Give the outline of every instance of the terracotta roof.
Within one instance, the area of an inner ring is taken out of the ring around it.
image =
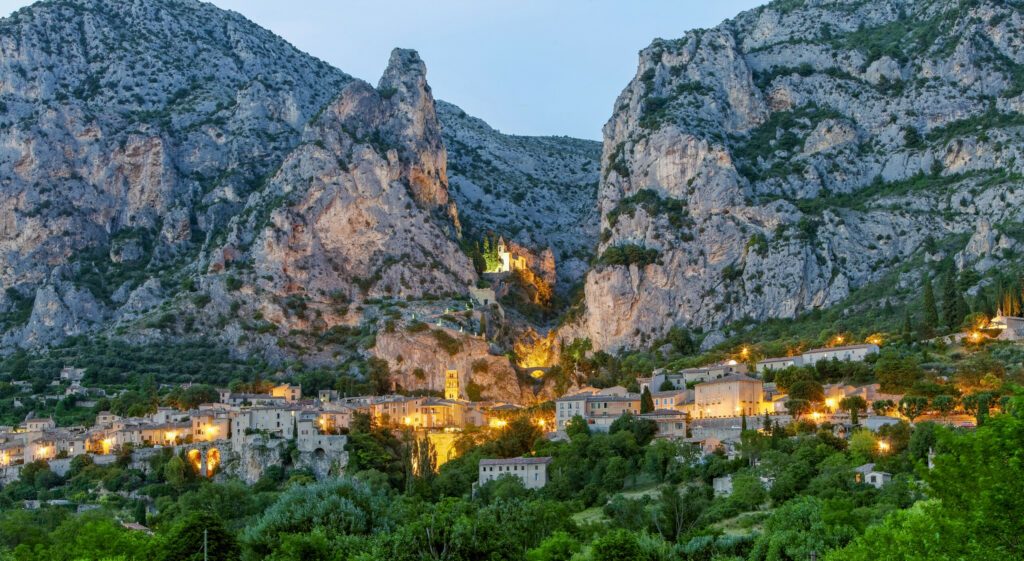
[[[804,354],[841,351],[844,350],[850,350],[877,347],[877,345],[867,343],[862,344],[848,345],[843,346],[820,348],[808,350]]]
[[[639,417],[658,416],[685,416],[685,413],[682,411],[666,409],[657,409],[647,413],[643,413],[639,415]]]
[[[799,360],[802,357],[798,356],[788,356],[784,357],[780,357],[768,358],[759,361],[759,363],[764,363],[779,362]]]
[[[553,459],[550,457],[516,457],[518,458],[496,459],[484,459],[480,460],[480,465],[523,465],[546,464],[550,463]]]
[[[723,383],[736,382],[756,382],[761,383],[761,380],[750,377],[743,374],[732,374],[727,376],[699,384],[697,386]]]

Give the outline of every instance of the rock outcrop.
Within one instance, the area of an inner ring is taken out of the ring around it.
[[[445,370],[454,369],[458,371],[463,392],[472,384],[477,385],[483,398],[518,403],[532,403],[537,400],[532,383],[521,382],[507,357],[492,354],[486,341],[478,337],[445,331],[459,343],[453,354],[441,347],[431,331],[412,333],[405,331],[390,332],[378,335],[373,354],[388,361],[393,381],[407,389],[421,389],[445,391]]]
[[[1024,86],[1024,15],[1016,3],[873,0],[858,2],[777,2],[745,13],[713,29],[693,31],[678,40],[657,40],[641,52],[636,76],[618,98],[612,118],[606,123],[599,198],[602,232],[598,265],[587,275],[583,317],[562,331],[564,337],[590,337],[596,349],[611,350],[649,345],[675,324],[716,332],[740,320],[787,318],[839,303],[857,290],[895,274],[912,275],[923,263],[926,244],[963,246],[964,235],[979,231],[958,262],[963,267],[993,268],[1003,256],[989,249],[995,240],[976,226],[985,219],[1008,238],[1024,217],[1024,190],[1020,189]],[[912,283],[902,283],[889,300],[916,298]]]

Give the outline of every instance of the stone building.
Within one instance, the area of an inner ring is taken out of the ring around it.
[[[812,366],[820,361],[827,360],[856,361],[863,361],[868,354],[877,354],[880,346],[870,343],[858,344],[814,349],[807,351],[802,354],[802,365]]]
[[[760,414],[763,410],[763,384],[761,380],[755,379],[742,374],[734,374],[713,381],[697,384],[695,388],[695,396],[693,410],[693,416],[697,418],[720,417],[736,417],[743,414],[750,416]]]
[[[527,489],[535,489],[545,487],[548,478],[547,467],[552,462],[552,457],[519,457],[504,459],[484,459],[480,461],[478,484],[482,485],[505,475],[509,475],[519,478]]]

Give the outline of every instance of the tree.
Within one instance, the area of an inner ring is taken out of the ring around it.
[[[664,342],[671,345],[676,352],[684,355],[688,355],[697,353],[699,349],[692,337],[690,331],[685,328],[677,326],[673,326],[669,331],[664,338]]]
[[[641,413],[648,413],[654,411],[655,408],[652,395],[649,386],[648,386],[643,389],[641,400]]]
[[[174,455],[165,463],[163,470],[164,479],[171,485],[178,488],[184,484],[186,477],[186,466],[184,461],[179,456]]]
[[[947,265],[943,278],[943,319],[945,324],[950,331],[959,329],[966,314],[966,304],[963,298],[962,292],[958,289],[957,277],[955,267],[951,261]]]
[[[901,333],[901,337],[904,343],[908,344],[913,342],[914,338],[910,310],[908,306],[905,311]]]
[[[919,396],[904,396],[899,402],[898,406],[900,413],[906,417],[912,422],[926,411],[928,407],[928,401],[927,397]]]
[[[875,366],[876,377],[883,392],[894,393],[904,392],[910,389],[922,376],[921,368],[915,358],[911,356],[901,356],[894,352],[884,352],[879,358]]]
[[[759,477],[751,473],[733,475],[733,491],[729,500],[744,510],[751,510],[756,509],[762,505],[767,499],[767,493]]]
[[[367,360],[368,370],[368,379],[371,384],[373,391],[376,395],[383,395],[391,391],[390,369],[387,361],[376,357],[372,357]]]
[[[634,561],[641,558],[641,551],[635,534],[627,530],[617,529],[606,533],[594,540],[592,547],[592,560],[597,561]]]
[[[646,447],[644,454],[644,471],[654,476],[657,481],[661,482],[666,480],[678,463],[677,457],[680,455],[680,449],[678,444],[668,439],[658,439]]]
[[[580,542],[566,532],[562,531],[556,531],[543,540],[536,548],[527,551],[526,556],[526,561],[569,561],[581,548]]]
[[[939,395],[933,398],[932,403],[933,408],[944,418],[948,416],[956,406],[956,400],[953,396],[947,395]]]
[[[639,446],[646,446],[653,438],[657,432],[657,423],[648,419],[641,419],[630,413],[625,413],[617,419],[613,421],[609,428],[609,434],[614,434],[621,431],[628,431],[633,434],[636,442]]]
[[[923,296],[922,307],[923,309],[921,327],[922,338],[932,338],[939,323],[939,319],[936,304],[931,278],[925,273],[923,280]]]
[[[892,512],[880,523],[868,527],[863,535],[857,537],[843,548],[830,551],[824,556],[824,561],[921,561],[967,559],[997,559],[980,550],[974,542],[960,540],[960,532],[954,532],[946,520],[940,519],[941,509],[935,500],[918,502],[909,509]]]
[[[293,486],[286,491],[253,522],[249,524],[241,538],[247,550],[247,558],[262,559],[276,556],[282,545],[282,538],[290,534],[305,533],[320,528],[329,540],[344,536],[369,535],[375,532],[393,527],[387,513],[392,497],[362,481],[350,477],[302,486]]]
[[[991,381],[986,381],[986,376],[990,375],[995,378],[997,385],[1005,378],[1006,370],[1003,362],[994,358],[987,353],[980,353],[958,363],[956,373],[956,380],[961,387],[969,389],[976,389],[992,385]]]
[[[850,412],[851,424],[856,425],[858,424],[858,414],[867,409],[867,401],[861,396],[854,395],[843,398],[839,403],[839,409]]]
[[[787,410],[794,419],[798,419],[810,410],[810,404],[807,400],[790,398],[786,403]]]
[[[791,366],[780,370],[775,373],[775,382],[778,389],[783,392],[789,392],[792,386],[800,381],[815,381],[814,369],[795,366]]]
[[[571,440],[581,435],[590,435],[590,429],[585,419],[579,415],[574,415],[566,424],[565,431]]]
[[[695,528],[701,515],[711,502],[709,490],[706,485],[688,486],[682,493],[674,486],[666,486],[662,488],[654,505],[654,525],[657,530],[666,540],[675,541]]]
[[[962,402],[963,407],[966,412],[975,416],[977,425],[982,425],[989,412],[989,408],[993,398],[992,394],[985,392],[978,392],[963,397]]]
[[[890,414],[894,410],[895,406],[892,400],[877,400],[872,403],[872,410],[875,414],[884,416]]]
[[[853,431],[848,446],[849,451],[860,461],[866,461],[874,455],[877,447],[877,439],[871,431],[864,429]]]
[[[824,391],[822,385],[816,381],[810,380],[799,380],[790,387],[789,394],[790,398],[815,403],[821,403],[824,399]]]
[[[224,526],[218,518],[208,513],[199,512],[192,514],[174,526],[168,534],[163,546],[160,550],[158,560],[163,561],[200,561],[207,559],[214,561],[235,561],[239,558],[240,550],[235,538]]]

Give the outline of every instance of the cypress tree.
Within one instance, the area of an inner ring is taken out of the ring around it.
[[[908,306],[905,311],[901,335],[905,343],[909,343],[913,341],[913,336],[911,319],[910,310]]]
[[[967,305],[959,286],[956,269],[952,263],[948,263],[946,270],[943,277],[943,321],[950,331],[958,330],[967,314]]]
[[[933,289],[930,277],[926,274],[924,277],[923,296],[923,301],[922,305],[923,309],[921,328],[922,333],[928,338],[933,335],[939,321]]]
[[[645,387],[642,393],[641,404],[641,413],[648,413],[654,410],[654,404],[652,395],[649,387]]]

